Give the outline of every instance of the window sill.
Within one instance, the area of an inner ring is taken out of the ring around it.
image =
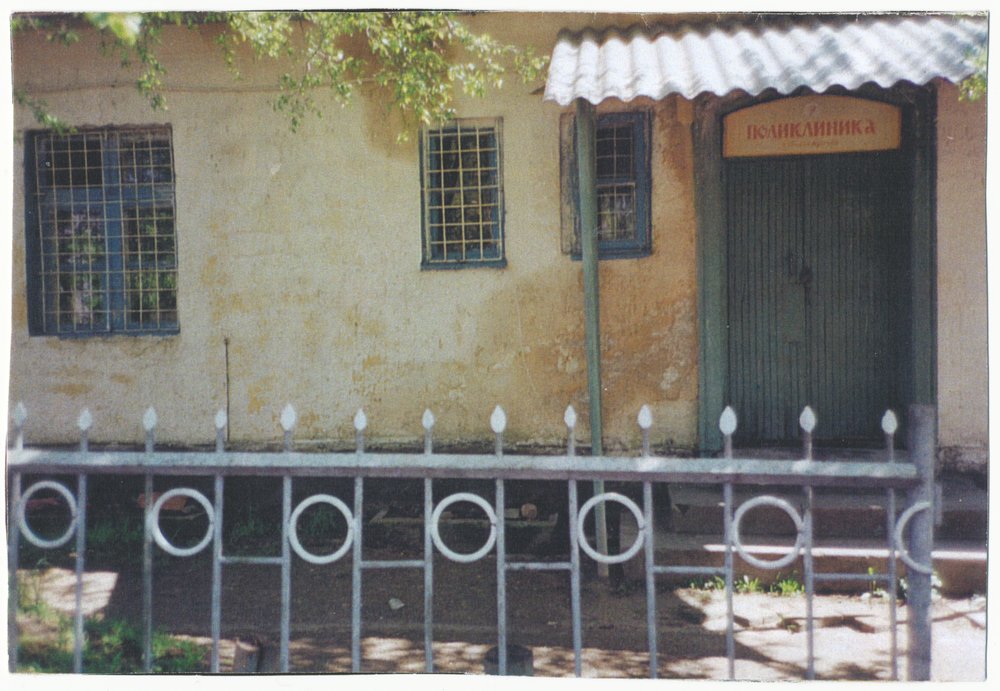
[[[633,259],[640,259],[648,257],[652,255],[652,250],[647,248],[637,249],[603,248],[598,251],[598,260]],[[582,253],[571,253],[570,256],[573,261],[582,261]]]
[[[422,271],[451,270],[466,269],[504,269],[507,265],[506,258],[497,260],[468,262],[456,261],[431,262],[423,261],[420,267]]]
[[[113,332],[75,333],[70,332],[62,333],[54,333],[29,331],[29,337],[34,338],[54,338],[62,340],[79,340],[86,339],[93,340],[97,339],[108,340],[122,338],[147,338],[168,337],[180,335],[180,329],[152,331]]]

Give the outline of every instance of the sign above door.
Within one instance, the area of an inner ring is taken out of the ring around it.
[[[776,100],[733,112],[724,118],[723,153],[724,157],[775,156],[837,153],[897,149],[900,145],[901,117],[899,108],[885,103],[850,97],[814,95]]]

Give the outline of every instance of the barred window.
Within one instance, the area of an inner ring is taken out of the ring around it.
[[[595,152],[597,187],[598,242],[608,241],[635,240],[637,231],[636,216],[636,181],[633,151],[633,128],[628,122],[595,128]]]
[[[641,111],[597,115],[595,122],[595,157],[597,197],[597,229],[600,258],[646,257],[651,251],[649,224],[650,187],[647,149],[649,138],[646,114]],[[562,206],[563,252],[578,258],[581,253],[579,218],[579,194],[577,185],[575,128],[573,115],[567,114],[561,122],[562,176],[563,200]]]
[[[487,120],[459,120],[438,129],[426,129],[421,139],[423,223],[423,268],[455,268],[469,266],[504,266],[502,157],[501,148],[501,119]]]
[[[30,326],[33,334],[88,335],[116,333],[177,333],[177,255],[175,226],[174,172],[170,128],[162,127],[89,130],[70,134],[39,132],[29,134],[26,183],[28,187],[27,232]]]

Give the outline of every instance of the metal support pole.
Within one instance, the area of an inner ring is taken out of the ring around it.
[[[599,456],[603,455],[601,356],[600,343],[599,291],[595,138],[595,106],[584,99],[575,99],[576,116],[575,120],[580,226],[583,272],[586,343],[588,374],[588,384],[592,455]],[[601,502],[595,508],[595,515],[598,553],[607,554],[607,533],[605,503]],[[594,494],[604,493],[604,481],[594,481]],[[598,567],[601,577],[608,577],[608,564],[600,563]]]
[[[282,546],[281,569],[281,607],[279,667],[281,673],[288,673],[289,665],[291,590],[291,547],[289,534],[291,529],[290,521],[292,496],[292,475],[285,475],[282,479]]]
[[[648,481],[643,483],[643,500],[645,525],[643,529],[645,544],[645,582],[647,606],[647,633],[649,653],[650,677],[654,679],[658,677],[658,654],[655,577],[653,511],[652,484]],[[644,447],[644,457],[648,457],[648,449]]]
[[[916,404],[909,407],[909,449],[921,483],[911,494],[911,503],[927,502],[932,510],[918,511],[913,517],[910,524],[909,551],[911,560],[917,564],[931,566],[932,556],[934,517],[934,470],[936,439],[936,412],[933,406]],[[907,570],[907,603],[909,611],[908,681],[930,681],[931,653],[931,613],[932,573],[921,573],[912,568]]]
[[[362,576],[361,565],[363,555],[362,544],[363,486],[363,478],[359,475],[354,478],[354,518],[355,534],[353,543],[352,586],[352,636],[351,643],[352,673],[360,673],[361,625],[361,580]]]
[[[11,475],[9,489],[10,493],[8,508],[8,576],[9,580],[8,595],[8,668],[10,673],[16,673],[18,661],[18,647],[19,631],[16,619],[16,613],[18,598],[18,588],[19,584],[17,580],[20,527],[17,519],[21,499],[22,473],[16,472]]]
[[[425,672],[434,673],[433,642],[433,562],[434,557],[432,536],[429,527],[434,508],[432,482],[431,478],[424,478],[424,634],[425,656]],[[426,453],[430,455],[430,436],[428,432]],[[360,545],[360,534],[357,538]]]
[[[498,647],[498,674],[506,677],[508,666],[507,621],[506,592],[506,572],[505,533],[505,488],[503,479],[497,479],[495,500],[497,519],[496,538],[497,607]]]
[[[221,599],[222,595],[221,578],[221,568],[223,555],[222,534],[224,486],[224,479],[221,474],[217,474],[214,479],[214,508],[215,520],[213,542],[212,591],[211,600],[211,638],[210,673],[219,673],[220,669],[219,648],[219,643],[221,636]]]
[[[87,474],[81,473],[77,475],[78,483],[77,513],[76,522],[76,553],[74,633],[74,673],[83,674],[84,623],[83,610],[83,575],[85,571],[86,535]]]
[[[578,519],[578,496],[576,479],[568,481],[569,524],[570,538],[571,576],[571,611],[574,654],[574,673],[577,678],[582,677],[582,624],[580,596],[581,596],[579,541],[581,537],[577,531]]]
[[[152,673],[153,663],[153,651],[152,647],[153,629],[153,554],[152,550],[153,538],[152,522],[153,518],[152,508],[154,503],[153,496],[153,478],[152,474],[146,474],[144,480],[144,532],[143,555],[143,613],[144,635],[143,667],[146,674]]]

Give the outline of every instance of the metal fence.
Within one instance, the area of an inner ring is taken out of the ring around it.
[[[886,442],[884,459],[874,462],[813,460],[812,439],[815,417],[809,407],[802,413],[803,451],[801,460],[762,460],[734,457],[732,439],[738,420],[728,407],[719,418],[725,449],[719,458],[654,457],[650,454],[649,431],[653,421],[646,406],[637,417],[644,443],[639,458],[576,456],[574,434],[576,417],[571,407],[566,410],[566,453],[558,456],[504,455],[503,433],[507,422],[499,406],[489,420],[495,436],[495,453],[479,455],[441,454],[433,452],[433,414],[424,413],[425,453],[371,453],[365,449],[366,416],[360,410],[355,418],[356,452],[304,453],[294,451],[295,410],[289,405],[283,411],[284,452],[245,453],[225,450],[226,414],[217,414],[215,452],[155,451],[156,416],[152,408],[144,415],[145,452],[90,451],[87,437],[93,421],[88,410],[81,413],[79,451],[60,451],[24,448],[25,409],[19,404],[13,413],[12,448],[8,450],[9,506],[9,665],[16,670],[18,634],[15,615],[19,542],[21,536],[40,548],[57,548],[75,539],[76,592],[74,668],[83,672],[83,616],[81,603],[86,545],[87,480],[90,475],[112,473],[144,476],[146,498],[153,498],[153,477],[202,476],[214,479],[212,498],[193,488],[177,487],[145,503],[145,534],[143,558],[144,665],[152,670],[153,594],[153,545],[179,558],[212,549],[210,672],[220,672],[219,645],[222,621],[222,565],[245,563],[272,564],[281,570],[280,672],[288,672],[291,623],[291,572],[295,558],[324,565],[349,556],[352,560],[351,647],[353,672],[361,671],[361,584],[367,573],[384,569],[423,569],[424,582],[424,643],[426,672],[434,672],[434,550],[454,561],[473,562],[495,552],[498,673],[508,672],[507,573],[514,571],[560,571],[569,575],[575,674],[581,676],[581,561],[585,558],[616,564],[644,554],[649,677],[658,675],[657,576],[716,577],[725,581],[728,622],[726,636],[729,678],[735,678],[734,560],[738,557],[761,569],[780,569],[801,556],[805,580],[807,678],[815,678],[812,601],[817,581],[860,580],[882,584],[890,599],[892,678],[898,679],[896,625],[897,558],[907,564],[909,625],[907,678],[926,681],[930,673],[931,546],[933,537],[935,410],[927,405],[910,407],[906,458],[896,459],[896,417],[889,411],[882,421]],[[882,488],[886,495],[886,574],[818,573],[813,562],[813,492],[828,487]],[[706,483],[723,487],[723,567],[659,564],[655,563],[653,483]],[[569,552],[567,561],[510,561],[505,545],[505,482],[512,480],[565,480],[568,504]],[[423,556],[416,559],[379,561],[363,559],[365,482],[374,478],[415,478],[423,480]],[[280,477],[282,489],[281,555],[274,557],[224,555],[222,536],[224,483],[235,475]],[[795,546],[779,559],[763,560],[748,551],[740,534],[745,513],[764,504],[787,512],[796,529]],[[617,554],[603,554],[590,545],[583,532],[587,515],[606,502],[616,502],[633,515],[639,527],[634,542]],[[458,553],[442,541],[439,526],[443,512],[459,501],[478,505],[488,518],[489,539],[473,553]],[[312,504],[332,505],[347,522],[347,535],[340,547],[327,554],[310,553],[298,539],[298,517]],[[159,528],[163,504],[180,495],[204,506],[209,528],[197,544],[182,548],[171,543]],[[59,493],[68,505],[72,518],[63,536],[45,540],[32,529],[24,507],[41,490]],[[293,480],[313,477],[353,478],[353,506],[330,494],[314,494],[293,507]],[[458,492],[434,504],[433,483],[448,478],[488,480],[496,484],[491,502],[475,493]],[[734,485],[801,487],[803,513],[783,498],[764,493],[734,507]],[[599,492],[579,506],[578,483],[582,481],[617,481],[641,483],[641,503],[617,492]],[[898,490],[907,490],[906,508],[896,506]],[[68,483],[50,478],[76,475],[76,491]],[[22,478],[42,477],[23,489]]]

